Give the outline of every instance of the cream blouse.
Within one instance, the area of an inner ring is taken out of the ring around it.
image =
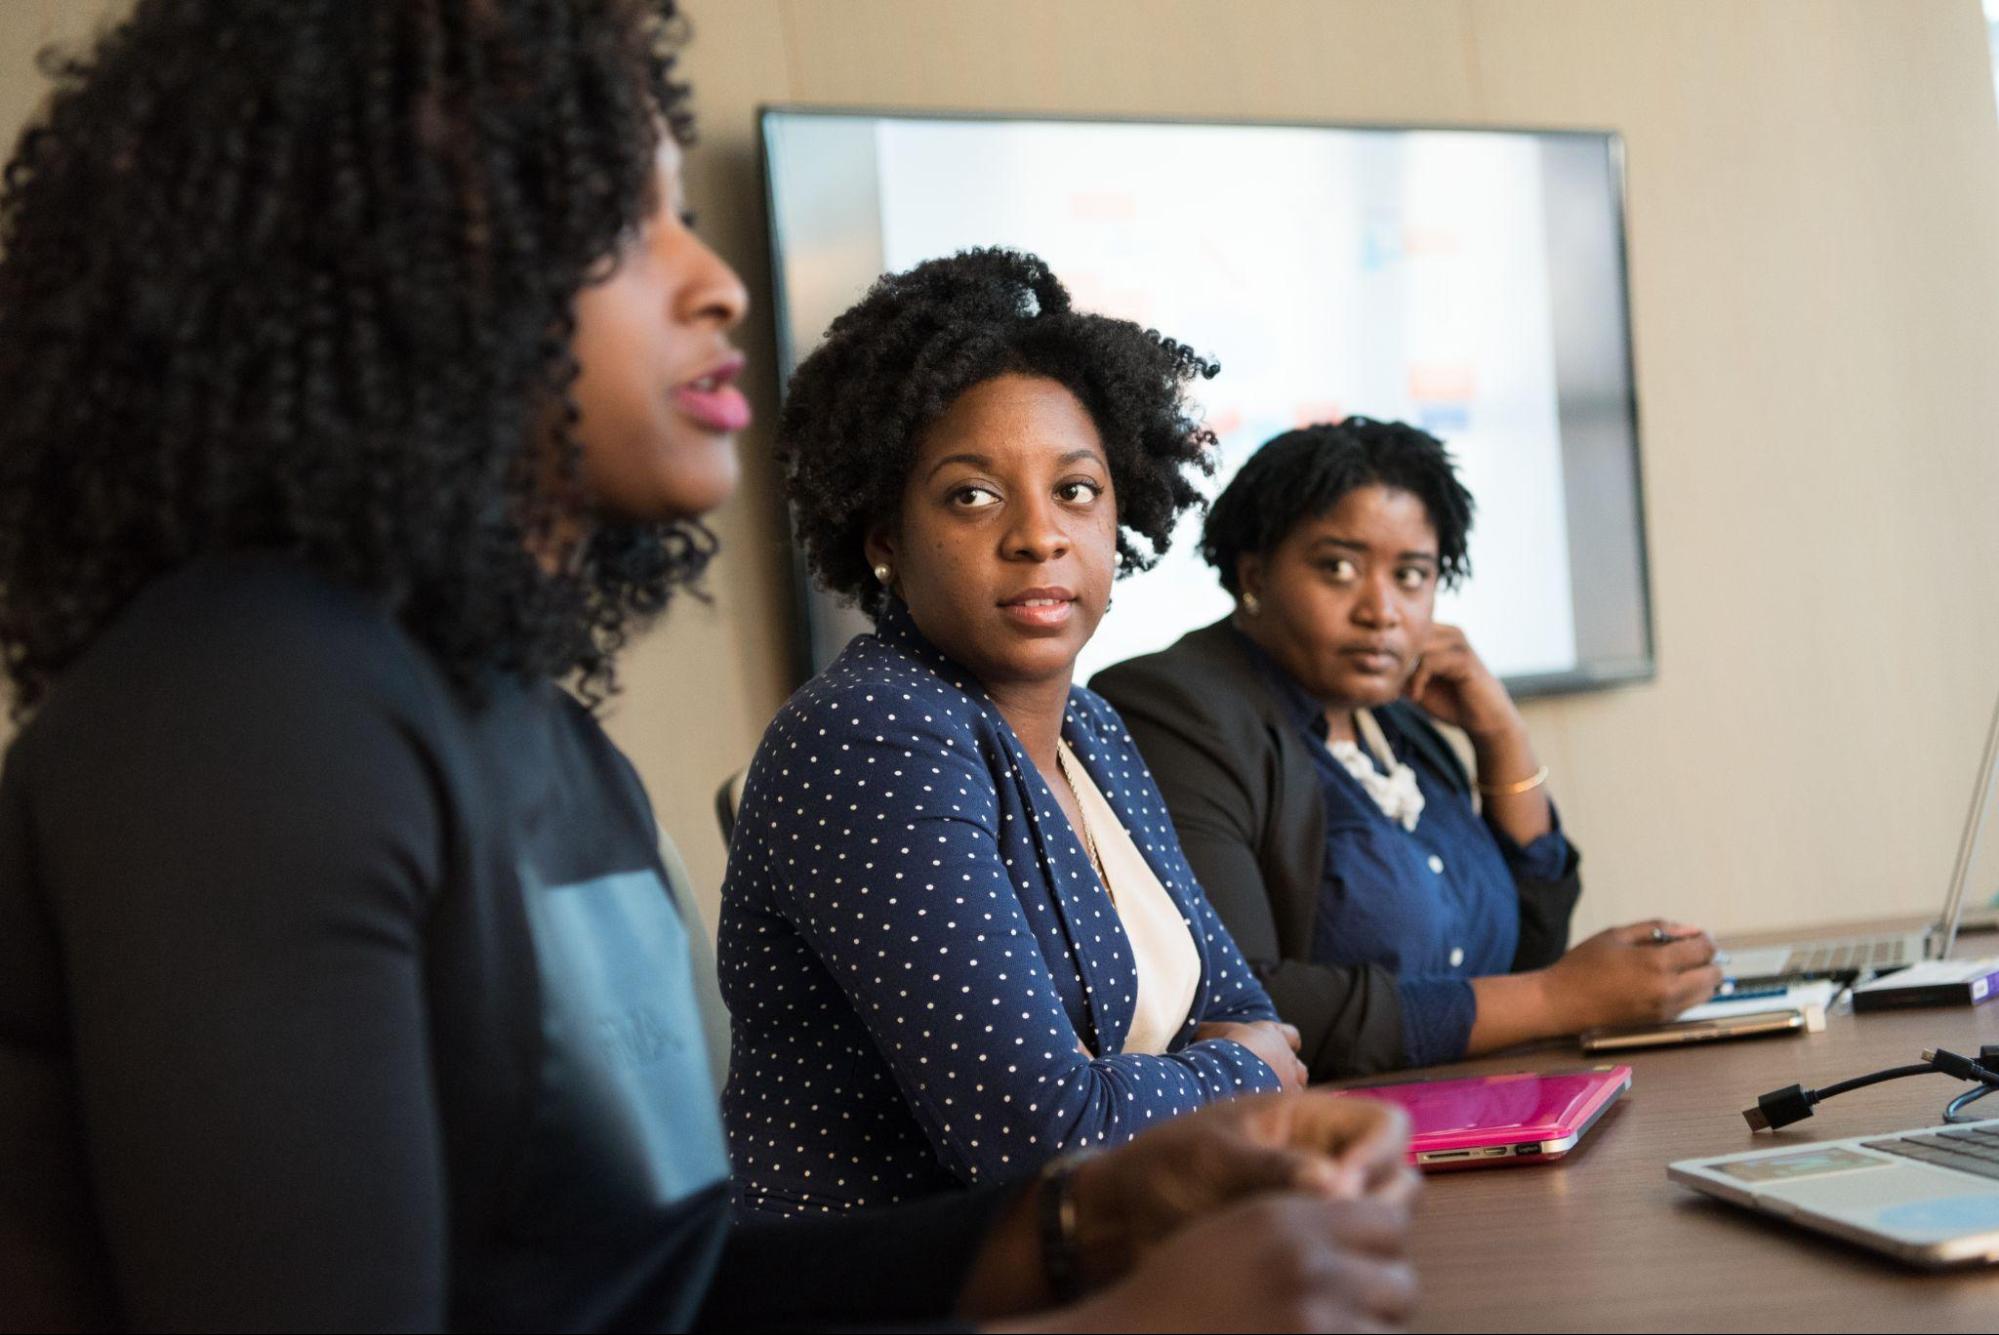
[[[1123,1052],[1162,1055],[1186,1022],[1196,997],[1202,965],[1188,923],[1066,741],[1058,742],[1058,757],[1083,815],[1082,841],[1098,862],[1132,950],[1138,987],[1134,1011]]]

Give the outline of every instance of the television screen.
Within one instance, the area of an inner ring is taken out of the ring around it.
[[[1357,414],[1414,423],[1447,442],[1477,503],[1468,582],[1440,595],[1438,617],[1462,625],[1489,666],[1525,695],[1646,678],[1653,662],[1624,270],[1621,142],[1606,133],[1120,121],[771,109],[762,116],[781,368],[785,376],[877,275],[974,246],[1006,245],[1041,255],[1084,308],[1136,320],[1219,361],[1222,373],[1193,390],[1221,445],[1211,496],[1260,443],[1291,427]],[[1185,517],[1159,566],[1119,582],[1113,606],[1079,664],[1077,680],[1227,614],[1231,602],[1198,554],[1199,514]],[[806,589],[807,667],[823,666],[864,623],[853,609]]]

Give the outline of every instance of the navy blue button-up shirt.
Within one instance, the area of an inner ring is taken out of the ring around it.
[[[1313,962],[1330,965],[1380,964],[1396,974],[1401,997],[1404,1057],[1412,1067],[1450,1061],[1463,1055],[1476,1014],[1471,978],[1509,972],[1518,946],[1521,920],[1516,875],[1552,880],[1562,877],[1573,855],[1559,825],[1523,847],[1475,811],[1468,794],[1400,733],[1389,710],[1376,715],[1397,759],[1413,768],[1426,805],[1413,832],[1388,816],[1325,745],[1328,729],[1322,707],[1254,643],[1243,637],[1291,720],[1307,738],[1326,804],[1325,870],[1312,947]]]

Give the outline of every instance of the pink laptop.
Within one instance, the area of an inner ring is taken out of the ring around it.
[[[1389,1084],[1334,1091],[1338,1094],[1381,1099],[1401,1105],[1413,1126],[1408,1161],[1427,1171],[1546,1162],[1563,1158],[1631,1084],[1631,1067],[1618,1065],[1545,1074],[1517,1073]]]

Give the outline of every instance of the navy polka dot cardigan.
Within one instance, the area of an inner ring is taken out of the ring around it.
[[[1234,1094],[1278,1087],[1274,1073],[1247,1048],[1227,1040],[1190,1041],[1199,1022],[1275,1019],[1271,1003],[1194,881],[1155,785],[1117,714],[1094,692],[1072,688],[1062,732],[1189,923],[1203,966],[1193,1011],[1167,1056],[1123,1053],[1137,990],[1133,958],[1122,926],[1077,837],[1010,727],[973,678],[925,642],[901,604],[891,605],[874,635],[861,636],[787,703],[767,731],[749,771],[729,855],[719,938],[721,985],[734,1025],[725,1105],[739,1206],[778,1214],[876,1205],[1030,1173],[1064,1148],[1122,1143],[1149,1125]]]

